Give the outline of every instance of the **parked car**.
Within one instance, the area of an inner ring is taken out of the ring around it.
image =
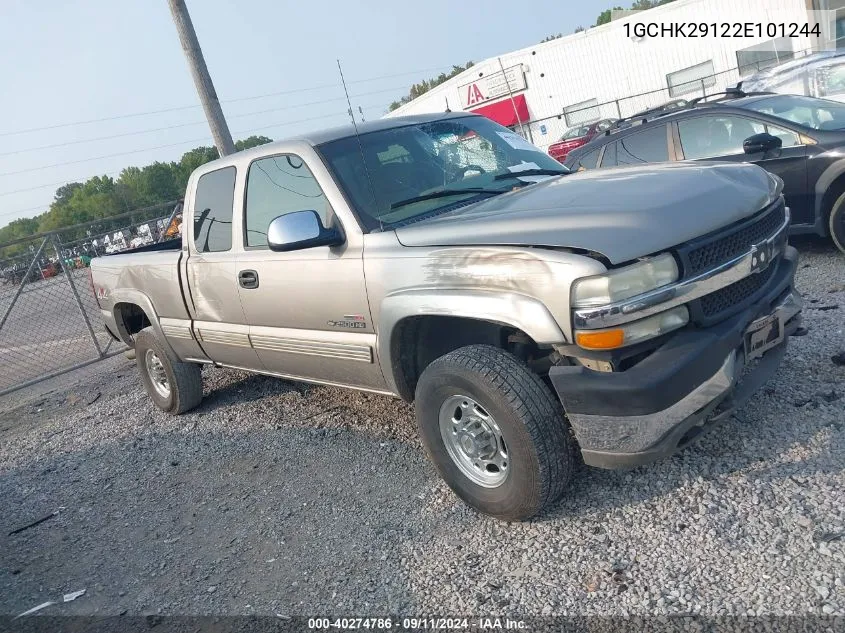
[[[573,170],[636,165],[647,163],[690,160],[707,161],[752,162],[779,176],[784,181],[784,195],[791,214],[791,234],[812,233],[823,237],[830,236],[838,248],[845,253],[845,104],[806,96],[770,94],[747,94],[740,91],[732,91],[711,101],[692,101],[687,108],[654,115],[635,127],[609,131],[571,154],[564,165]]]
[[[559,141],[549,146],[548,153],[551,157],[561,162],[565,160],[569,152],[587,143],[597,135],[608,129],[615,122],[611,119],[603,119],[589,124],[573,127],[565,132]]]
[[[586,464],[607,468],[630,467],[669,455],[733,412],[779,367],[789,336],[800,324],[801,299],[792,286],[798,253],[785,242],[789,220],[778,179],[755,165],[644,165],[633,169],[573,174],[518,135],[482,116],[457,113],[383,119],[265,145],[209,162],[192,173],[186,190],[183,238],[91,261],[93,287],[107,330],[135,350],[140,377],[154,405],[175,415],[197,406],[203,395],[200,365],[227,366],[290,379],[375,392],[413,401],[422,442],[442,477],[471,507],[506,520],[526,519],[555,501],[565,490],[573,468],[572,444],[575,439]],[[452,151],[460,138],[471,142],[472,151]]]

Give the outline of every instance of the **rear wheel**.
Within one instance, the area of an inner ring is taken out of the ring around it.
[[[834,203],[829,216],[829,224],[828,228],[830,233],[831,238],[839,250],[845,253],[845,193],[842,193]]]
[[[135,336],[135,357],[146,391],[156,406],[164,411],[175,415],[180,414],[196,407],[202,401],[202,387],[201,370],[199,364],[172,361],[158,340],[152,328],[148,326]]]
[[[454,351],[432,362],[421,375],[416,389],[415,410],[421,437],[430,458],[445,481],[459,497],[476,510],[504,520],[522,520],[530,518],[559,498],[568,484],[573,467],[572,448],[562,409],[557,400],[538,376],[511,354],[492,346],[472,345]]]

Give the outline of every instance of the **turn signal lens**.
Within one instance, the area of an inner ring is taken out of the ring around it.
[[[686,306],[680,306],[640,320],[627,323],[618,328],[599,330],[575,330],[575,342],[584,349],[597,350],[608,350],[630,345],[659,336],[682,327],[689,322],[689,313]]]
[[[582,348],[597,350],[614,349],[622,346],[624,342],[624,331],[620,329],[597,331],[581,331],[576,333],[576,343]]]

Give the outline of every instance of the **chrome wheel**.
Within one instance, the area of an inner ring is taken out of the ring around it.
[[[145,366],[152,385],[158,395],[164,398],[169,398],[171,391],[170,386],[164,365],[153,349],[147,349],[145,356]]]
[[[489,488],[497,487],[505,481],[508,471],[508,454],[506,445],[500,429],[492,416],[472,398],[462,395],[455,395],[446,399],[440,408],[439,419],[440,433],[449,456],[465,476],[478,485]]]

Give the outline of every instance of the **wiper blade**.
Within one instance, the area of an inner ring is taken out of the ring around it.
[[[444,189],[438,190],[396,202],[391,204],[391,210],[399,208],[416,202],[454,195],[458,195],[466,193],[470,193],[494,195],[505,193],[508,190],[502,189],[466,188],[461,189]]]
[[[562,175],[572,173],[568,170],[563,170],[538,168],[539,169],[528,169],[521,171],[508,172],[499,174],[494,177],[494,180],[500,180],[514,178],[518,178],[524,176],[555,175]]]

